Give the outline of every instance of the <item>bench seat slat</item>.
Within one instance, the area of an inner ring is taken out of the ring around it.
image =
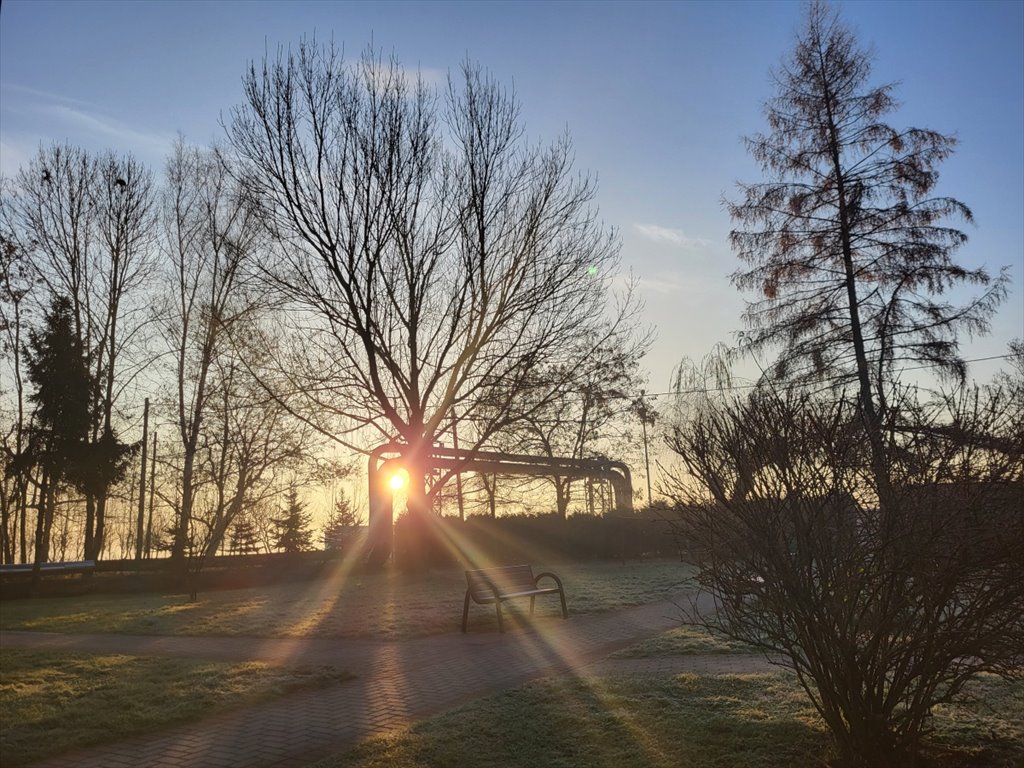
[[[500,593],[498,599],[503,600],[512,598],[532,596],[547,594],[556,594],[562,591],[555,587],[532,589],[512,593],[504,592]],[[477,602],[486,603],[492,603],[496,600],[490,592],[480,594],[479,598],[474,598]]]

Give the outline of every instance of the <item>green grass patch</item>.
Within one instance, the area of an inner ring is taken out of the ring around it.
[[[13,649],[1,649],[0,654],[0,750],[4,766],[23,765],[52,755],[98,743],[110,742],[182,722],[200,719],[214,710],[246,706],[294,691],[334,684],[352,678],[347,672],[328,666],[275,667],[261,662],[232,663]]]
[[[667,631],[616,652],[611,656],[619,658],[646,658],[662,656],[724,654],[742,654],[757,653],[756,649],[748,645],[712,632],[701,626],[687,624]]]
[[[821,754],[827,749],[827,739],[815,716],[782,676],[770,675],[706,677],[683,675],[670,678],[551,679],[534,683],[426,721],[410,729],[367,742],[352,751],[317,764],[317,768],[424,768],[441,765],[457,765],[467,768],[531,768],[540,765],[552,768],[673,767],[702,768],[706,766],[748,768],[817,765],[807,756]]]
[[[182,595],[95,595],[4,602],[0,616],[0,628],[7,630],[158,635],[286,636],[405,638],[458,630],[466,585],[463,571],[454,569],[415,574],[392,570],[371,574],[346,573],[341,567],[325,579],[249,589],[202,593],[195,602]],[[563,579],[570,614],[602,612],[664,599],[690,587],[693,568],[673,560],[562,564],[550,568],[535,566],[535,573],[551,569]],[[470,614],[470,624],[494,624],[493,610],[473,605]],[[558,615],[559,605],[557,597],[537,599],[537,615]]]
[[[750,675],[702,676],[690,675],[649,678],[563,678],[540,681],[433,718],[411,728],[368,741],[353,750],[317,763],[315,768],[427,768],[440,765],[457,765],[463,768],[570,768],[597,767],[669,768],[819,768],[833,757],[827,732],[792,676],[782,673]],[[935,712],[935,746],[931,751],[939,766],[1009,768],[1023,764],[1024,756],[1024,683],[1009,683],[985,677],[971,686],[975,702]]]

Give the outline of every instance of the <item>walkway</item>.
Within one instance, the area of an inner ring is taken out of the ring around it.
[[[502,634],[495,632],[453,633],[401,642],[341,640],[192,637],[153,637],[0,632],[0,645],[225,660],[265,660],[280,663],[330,664],[353,672],[357,678],[336,686],[288,695],[267,704],[216,715],[197,722],[61,756],[36,764],[41,768],[73,765],[83,768],[173,767],[198,766],[205,768],[301,766],[342,750],[371,735],[399,728],[484,695],[494,693],[539,677],[569,673],[581,675],[675,671],[732,672],[758,671],[767,667],[763,659],[747,656],[691,657],[645,660],[606,660],[609,653],[679,624],[680,611],[671,600],[602,615],[538,618],[533,624]]]

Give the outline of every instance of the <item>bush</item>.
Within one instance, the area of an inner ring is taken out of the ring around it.
[[[833,735],[844,761],[855,766],[914,765],[934,705],[954,700],[972,677],[987,671],[1010,677],[1020,675],[1024,658],[1024,488],[1020,448],[993,451],[993,434],[977,427],[951,430],[921,421],[923,411],[892,413],[893,424],[916,425],[911,429],[888,429],[891,487],[879,494],[857,406],[804,395],[758,393],[747,400],[709,406],[689,424],[677,428],[673,442],[690,475],[679,479],[679,496],[687,504],[677,523],[676,535],[704,553],[698,581],[714,598],[717,612],[700,616],[704,625],[781,658],[792,668]],[[964,426],[972,412],[948,414],[951,424]]]

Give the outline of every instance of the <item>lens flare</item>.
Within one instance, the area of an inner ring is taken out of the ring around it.
[[[399,491],[406,487],[408,480],[408,475],[407,471],[403,469],[398,469],[390,478],[388,482],[389,487],[394,491]]]

